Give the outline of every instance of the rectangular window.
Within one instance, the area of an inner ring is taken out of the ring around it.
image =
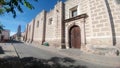
[[[77,15],[77,10],[73,10],[72,13],[72,17],[78,16]]]
[[[53,21],[52,17],[51,19],[50,17],[48,24],[51,25]]]
[[[76,6],[74,7],[69,10],[70,12],[69,16],[70,14],[70,18],[75,17],[78,15],[78,11],[77,10],[78,6]]]
[[[39,21],[37,21],[37,23],[36,27],[39,27]]]

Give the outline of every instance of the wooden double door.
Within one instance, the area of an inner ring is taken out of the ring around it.
[[[69,40],[70,48],[80,48],[81,46],[81,37],[80,28],[78,26],[75,26],[71,27],[71,28],[69,32]]]

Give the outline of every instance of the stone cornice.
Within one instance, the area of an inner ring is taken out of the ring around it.
[[[80,15],[79,15],[75,17],[74,17],[64,20],[65,23],[76,20],[83,18],[87,18],[89,16],[86,14],[82,14]]]

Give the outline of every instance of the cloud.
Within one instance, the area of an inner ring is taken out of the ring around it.
[[[15,32],[10,32],[10,36],[14,35],[15,34],[17,33]]]

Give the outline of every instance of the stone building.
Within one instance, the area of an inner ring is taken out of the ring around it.
[[[29,23],[27,24],[26,31],[26,41],[29,42],[33,42],[41,44],[43,44],[43,42],[47,42],[51,45],[49,46],[53,46],[57,48],[75,48],[83,50],[92,48],[97,47],[115,47],[120,48],[120,4],[118,4],[117,0],[68,0],[65,2],[57,2],[57,4],[53,7],[55,8],[49,11],[50,12],[43,11],[38,14],[35,19],[34,19]]]

